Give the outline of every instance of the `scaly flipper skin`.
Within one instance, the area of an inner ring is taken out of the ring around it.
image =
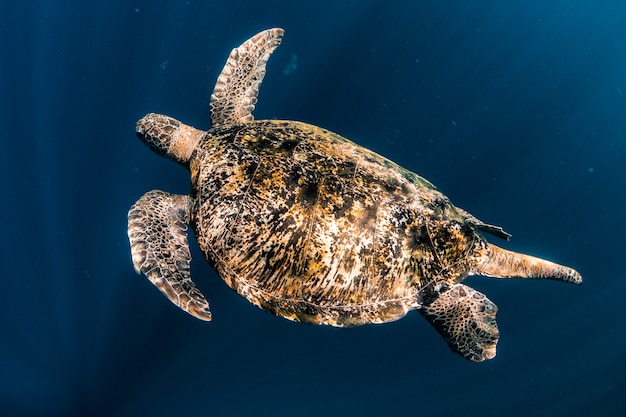
[[[188,196],[175,195],[154,189],[141,197],[130,209],[128,215],[128,234],[130,242],[133,262],[137,273],[143,272],[152,283],[171,301],[183,310],[202,320],[208,321],[212,319],[208,302],[196,287],[190,277],[190,264],[191,258],[187,238],[190,204]]]
[[[456,284],[448,290],[443,292],[431,303],[423,307],[420,311],[425,318],[433,325],[444,338],[452,350],[473,361],[479,362],[496,357],[496,345],[499,338],[499,331],[495,319],[497,308],[485,295],[463,284]]]
[[[271,54],[280,44],[284,31],[278,28],[273,28],[259,33],[245,42],[240,46],[232,50],[226,63],[218,79],[211,96],[210,105],[211,122],[213,127],[223,125],[248,123],[254,120],[252,113],[255,107],[260,86],[266,72],[266,64]]]
[[[576,270],[536,257],[506,250],[487,243],[484,259],[478,264],[474,273],[483,276],[498,278],[519,278],[542,279],[548,279],[577,284],[582,284],[582,277]]]

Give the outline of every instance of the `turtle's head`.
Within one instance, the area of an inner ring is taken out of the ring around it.
[[[170,117],[152,113],[145,116],[136,123],[136,131],[137,137],[151,149],[158,154],[173,160],[185,166],[188,166],[189,160],[199,141],[205,132],[186,125]]]

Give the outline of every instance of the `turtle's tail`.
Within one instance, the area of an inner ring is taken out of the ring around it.
[[[578,272],[571,268],[554,263],[546,260],[531,256],[506,250],[498,247],[494,245],[488,244],[486,252],[476,267],[474,273],[480,275],[497,278],[518,278],[549,279],[578,284],[582,284],[582,277]]]

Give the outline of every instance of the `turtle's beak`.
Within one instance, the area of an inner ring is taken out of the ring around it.
[[[137,121],[136,126],[136,133],[137,137],[143,141],[144,138],[147,131],[147,120],[146,120],[149,115]]]

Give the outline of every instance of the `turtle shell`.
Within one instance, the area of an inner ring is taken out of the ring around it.
[[[221,126],[207,131],[191,157],[192,193],[191,223],[200,247],[209,262],[231,288],[265,310],[295,321],[342,326],[384,322],[401,318],[410,310],[417,308],[436,290],[464,279],[475,264],[475,257],[467,256],[484,241],[476,230],[430,182],[383,157],[325,129],[299,122],[265,120],[238,126]]]

